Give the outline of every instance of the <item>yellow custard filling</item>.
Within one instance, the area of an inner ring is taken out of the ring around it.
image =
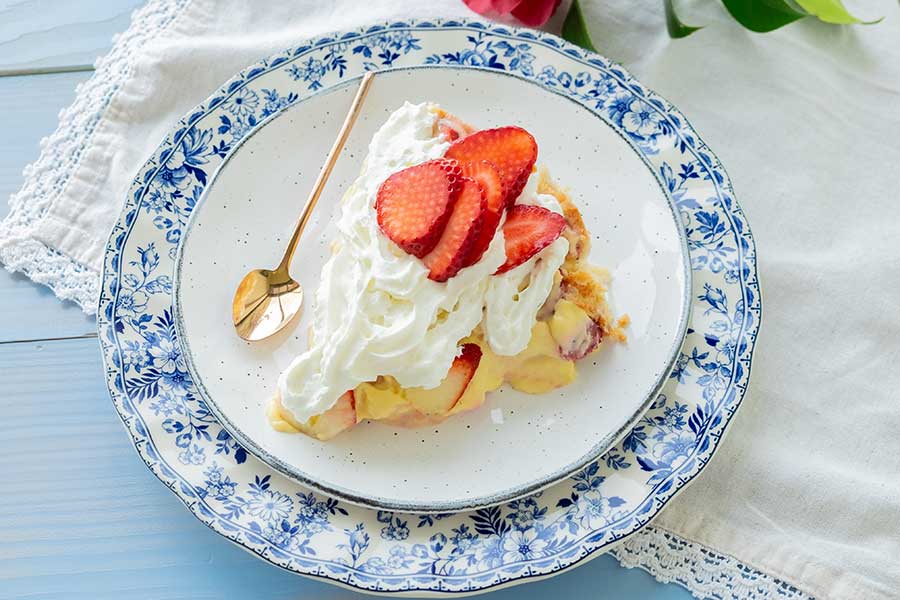
[[[478,408],[485,402],[486,394],[499,388],[506,383],[518,391],[531,394],[541,394],[569,384],[577,377],[575,361],[562,358],[559,354],[560,345],[573,334],[583,330],[586,322],[590,318],[585,311],[569,300],[561,299],[548,320],[535,322],[529,344],[522,353],[509,357],[495,354],[477,332],[459,343],[477,343],[482,351],[481,359],[475,372],[464,393],[447,412],[424,412],[414,396],[420,390],[403,388],[391,377],[380,377],[375,382],[363,383],[353,390],[352,415],[349,407],[339,404],[333,409],[302,424],[293,419],[275,396],[270,403],[267,414],[271,426],[277,431],[289,433],[302,432],[320,439],[328,439],[348,426],[364,420],[382,421],[396,426],[415,427],[438,423],[447,417]]]
[[[372,420],[382,421],[396,426],[413,427],[438,423],[447,417],[480,407],[485,402],[486,394],[499,388],[508,382],[513,388],[526,393],[539,394],[571,383],[576,377],[575,363],[558,357],[557,344],[550,332],[550,323],[538,322],[534,326],[528,347],[516,356],[506,357],[497,355],[477,336],[468,337],[460,343],[476,343],[482,348],[482,357],[476,370],[464,393],[450,410],[443,414],[421,412],[408,398],[416,391],[404,389],[391,377],[381,377],[374,382],[360,384],[354,391],[355,421]],[[298,424],[275,396],[268,407],[267,416],[272,427],[278,431],[288,433],[303,432],[326,440],[321,429],[322,415],[314,416],[305,424]]]

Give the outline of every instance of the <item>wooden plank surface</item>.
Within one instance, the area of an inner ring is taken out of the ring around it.
[[[0,77],[0,105],[9,118],[3,120],[3,141],[0,145],[0,219],[8,213],[7,198],[22,186],[22,169],[38,157],[40,139],[52,133],[56,127],[58,111],[72,102],[76,85],[89,77],[91,73],[68,73],[36,76]],[[61,303],[48,288],[34,284],[21,274],[11,274],[0,267],[0,343],[20,339],[36,339],[78,336],[94,333],[95,329],[94,318],[86,316],[78,306],[71,302]]]
[[[265,563],[213,533],[190,515],[177,498],[147,470],[131,447],[131,443],[114,410],[105,387],[97,340],[0,344],[0,439],[5,440],[0,462],[3,479],[0,500],[0,598],[124,598],[303,598],[328,599],[369,597],[296,576]],[[660,585],[642,571],[621,569],[613,558],[604,556],[557,578],[491,594],[492,599],[589,598],[593,600],[629,598],[687,599],[690,595],[678,587]]]
[[[141,0],[0,0],[0,74],[38,69],[54,69],[78,67],[88,67],[109,48],[111,37],[117,32],[125,30],[130,22],[131,11],[142,4]]]

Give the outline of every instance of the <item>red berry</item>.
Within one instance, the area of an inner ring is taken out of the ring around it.
[[[451,184],[457,188],[460,186],[459,179],[465,174],[463,171],[462,166],[457,160],[446,158],[439,158],[424,164],[432,163],[442,168],[447,175]]]
[[[444,155],[448,158],[453,158],[463,163],[487,160],[494,164],[501,176],[506,192],[506,205],[511,206],[520,194],[532,171],[537,157],[537,145],[532,135],[520,127],[508,126],[499,128],[477,131],[452,143]]]
[[[407,388],[407,399],[418,411],[428,415],[446,416],[464,394],[478,367],[482,356],[482,349],[478,344],[469,343],[462,346],[460,355],[455,358],[446,376],[438,387],[429,389],[415,388]]]
[[[524,263],[541,250],[549,245],[559,237],[567,224],[563,216],[542,207],[529,205],[516,205],[509,209],[503,227],[507,260],[495,273],[500,274]]]
[[[446,141],[452,142],[471,133],[472,128],[454,116],[447,115],[437,120],[437,127],[439,135],[443,137]]]
[[[482,189],[477,182],[466,177],[461,177],[462,186],[449,219],[437,244],[431,252],[422,259],[429,270],[429,278],[435,281],[442,282],[454,276],[462,267],[465,259],[479,235],[486,210],[486,203]]]
[[[454,161],[441,159],[410,167],[391,175],[379,188],[376,200],[377,221],[385,235],[408,253],[421,258],[427,254],[435,247],[450,216],[460,188],[461,171]]]
[[[458,131],[452,128],[446,124],[439,124],[439,131],[440,135],[450,142],[454,141],[460,137]]]
[[[479,261],[493,239],[505,205],[505,190],[498,170],[491,162],[484,160],[471,162],[462,164],[462,172],[464,176],[471,178],[479,183],[485,195],[487,209],[479,236],[465,260],[463,266],[469,266]]]

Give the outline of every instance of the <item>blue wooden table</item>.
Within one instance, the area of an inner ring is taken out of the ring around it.
[[[0,598],[258,598],[356,598],[362,595],[287,573],[260,561],[206,528],[148,471],[133,450],[105,389],[94,321],[73,304],[59,302],[48,289],[0,269],[0,585]],[[107,50],[112,35],[128,26],[130,13],[142,0],[0,0],[0,198],[6,198],[22,185],[22,168],[37,157],[39,140],[54,130],[58,111],[72,102],[75,86],[90,77],[93,59]],[[612,557],[603,556],[556,578],[490,594],[491,599],[532,598],[632,598],[677,600],[691,597],[682,587],[660,584],[643,571],[622,569]],[[5,201],[0,204],[0,219],[8,212]]]

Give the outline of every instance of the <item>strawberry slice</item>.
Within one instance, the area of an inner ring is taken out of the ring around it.
[[[406,397],[415,408],[426,415],[445,416],[455,406],[466,390],[478,367],[482,356],[482,349],[478,344],[469,343],[462,346],[461,354],[455,358],[446,376],[439,386],[431,389],[413,388],[406,389]]]
[[[515,202],[525,185],[537,158],[537,145],[532,135],[520,127],[508,126],[499,128],[478,131],[453,142],[445,153],[445,157],[455,159],[463,163],[485,160],[491,161],[500,173],[506,192],[506,203],[509,207]]]
[[[452,185],[458,190],[460,186],[459,180],[464,174],[461,164],[454,159],[446,158],[438,158],[424,164],[432,163],[443,169]]]
[[[393,174],[383,182],[377,193],[376,202],[377,222],[386,236],[408,253],[420,258],[425,256],[435,247],[450,216],[460,188],[461,170],[455,162],[444,159],[438,159],[410,167]]]
[[[459,119],[451,115],[446,115],[437,120],[437,127],[439,135],[443,137],[446,141],[452,142],[471,133],[472,128]]]
[[[441,283],[454,276],[463,266],[464,261],[480,233],[485,213],[487,209],[483,191],[475,180],[461,176],[461,188],[449,219],[437,244],[431,252],[423,258],[423,262],[429,269],[429,278]]]
[[[541,250],[549,245],[559,237],[566,225],[564,217],[543,207],[528,205],[516,205],[509,209],[503,227],[507,260],[494,274],[501,274],[524,263]]]
[[[484,160],[462,164],[462,174],[477,181],[484,192],[487,208],[479,236],[463,263],[464,267],[474,264],[480,260],[493,239],[505,205],[505,191],[499,171],[491,162]]]

